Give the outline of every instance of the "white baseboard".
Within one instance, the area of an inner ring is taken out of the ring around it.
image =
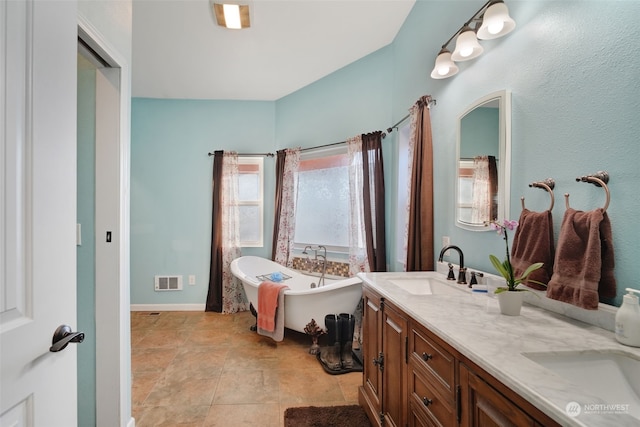
[[[205,311],[205,303],[201,304],[130,304],[130,311]]]

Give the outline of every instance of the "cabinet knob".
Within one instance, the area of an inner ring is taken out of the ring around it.
[[[433,402],[432,400],[427,398],[428,397],[423,397],[423,399],[422,400],[424,405],[427,406],[431,405]]]
[[[433,358],[434,357],[430,354],[425,353],[427,352],[423,352],[422,355],[422,359],[426,362]]]

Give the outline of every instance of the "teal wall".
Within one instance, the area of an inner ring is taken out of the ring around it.
[[[207,154],[216,150],[236,150],[242,153],[274,152],[275,106],[273,102],[171,100],[137,99],[132,100],[131,195],[131,304],[204,304],[208,284],[211,229],[212,169],[214,159]],[[183,275],[183,292],[154,292],[154,275]],[[273,223],[273,180],[265,180],[265,223]],[[274,173],[275,159],[265,157],[265,177],[272,177]],[[265,228],[265,242],[271,242],[271,226]],[[188,275],[196,275],[196,286],[188,286]],[[246,249],[242,253],[251,254],[256,250]],[[258,249],[258,255],[267,255]]]
[[[499,159],[499,110],[496,108],[477,108],[470,112],[461,120],[460,133],[461,142],[460,155],[461,158],[472,159],[477,156],[486,155],[492,155]]]
[[[77,247],[77,329],[85,332],[85,339],[82,345],[77,347],[78,361],[78,426],[93,426],[96,422],[96,356],[95,289],[95,135],[96,72],[95,68],[80,66],[78,70],[78,118],[77,141],[77,221],[82,227],[82,244]],[[79,64],[89,64],[86,60]]]
[[[543,210],[548,206],[548,196],[541,190],[529,189],[528,182],[555,177],[557,202],[553,212],[556,237],[565,208],[562,194],[571,193],[571,206],[587,211],[603,204],[604,192],[594,186],[575,182],[577,176],[604,170],[610,171],[612,201],[609,209],[616,250],[616,274],[620,288],[635,285],[632,260],[639,258],[640,227],[628,223],[640,209],[635,187],[640,175],[632,163],[640,152],[638,147],[640,90],[638,83],[640,62],[634,42],[640,37],[640,1],[506,1],[518,27],[505,38],[482,42],[486,53],[474,60],[460,64],[460,74],[446,80],[433,80],[429,76],[441,45],[480,5],[475,1],[418,1],[392,44],[274,103],[211,101],[133,100],[132,143],[132,303],[203,302],[206,290],[204,285],[180,294],[153,295],[151,282],[154,273],[207,275],[210,199],[208,180],[212,165],[205,152],[215,149],[258,150],[315,145],[341,141],[355,134],[388,128],[406,115],[410,106],[421,96],[428,93],[438,101],[431,111],[433,128],[435,204],[435,250],[439,253],[441,236],[447,236],[464,250],[467,266],[492,271],[487,254],[504,252],[503,243],[494,233],[465,231],[454,225],[456,117],[476,99],[504,88],[512,91],[512,143],[511,218],[519,217],[521,195],[526,196],[528,208]],[[395,259],[394,195],[397,157],[394,143],[397,131],[384,140],[388,196],[389,260]],[[263,133],[267,127],[271,133],[263,145],[246,145],[247,139],[217,137],[248,132]],[[165,179],[157,176],[160,168],[172,165],[174,169]],[[218,115],[229,121],[241,121],[244,127],[230,129]],[[253,251],[268,256],[269,250]],[[394,260],[391,269],[401,268]],[[209,118],[196,121],[193,116]]]

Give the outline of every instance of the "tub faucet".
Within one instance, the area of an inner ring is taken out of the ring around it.
[[[316,250],[316,256],[321,258],[322,260],[322,271],[321,276],[319,280],[318,286],[324,286],[326,272],[327,262],[326,254],[327,252],[326,247],[322,245],[318,246],[318,250],[323,250],[324,254],[318,255]]]
[[[327,260],[326,256],[327,252],[326,247],[321,245],[314,247],[307,245],[301,254],[307,255],[307,260],[309,260],[308,255],[309,255],[308,250],[313,250],[314,254],[314,266],[313,270],[314,274],[318,264],[318,258],[322,259],[322,266],[321,275],[317,287],[324,286],[327,264]],[[318,254],[318,251],[322,251],[324,254]]]
[[[458,252],[460,261],[460,265],[458,277],[457,282],[459,284],[466,284],[466,269],[464,266],[464,256],[462,250],[458,246],[450,245],[443,248],[440,253],[438,260],[439,262],[443,261],[444,254],[447,250],[452,249]]]

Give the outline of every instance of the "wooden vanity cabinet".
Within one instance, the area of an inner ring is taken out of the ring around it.
[[[364,291],[363,335],[363,383],[359,391],[359,403],[364,407],[373,426],[446,427],[555,427],[559,424],[476,365],[446,342],[383,298],[365,284]]]
[[[372,423],[377,426],[401,427],[406,425],[406,387],[405,382],[406,368],[407,318],[398,310],[374,292],[369,291],[364,293],[363,331],[367,331],[363,337],[363,385],[359,391],[359,402],[365,409]]]
[[[468,386],[468,391],[467,400],[469,410],[465,412],[465,416],[464,425],[471,427],[505,427],[510,426],[535,427],[536,424],[533,418],[528,415],[511,401],[505,397],[462,364],[460,366],[461,376]]]
[[[408,408],[412,417],[423,418],[431,425],[449,427],[457,426],[459,421],[458,411],[459,389],[456,379],[457,362],[453,354],[441,343],[421,326],[412,320],[409,322],[408,361],[408,394],[412,405]]]

